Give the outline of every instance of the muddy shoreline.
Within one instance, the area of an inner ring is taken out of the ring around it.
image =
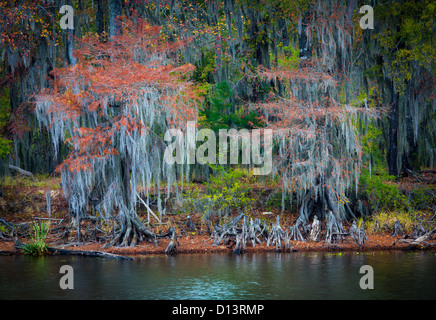
[[[4,187],[4,195],[0,199],[0,217],[14,225],[26,225],[27,231],[17,233],[19,241],[24,244],[29,242],[29,229],[32,223],[48,223],[51,229],[46,241],[50,247],[67,250],[96,251],[125,256],[132,255],[164,255],[171,238],[160,238],[157,247],[154,243],[140,242],[134,247],[114,247],[104,248],[105,243],[110,241],[115,223],[96,224],[96,220],[85,218],[80,221],[80,243],[77,239],[78,231],[77,225],[73,226],[68,216],[68,206],[59,185],[60,179],[51,177],[34,186],[31,181],[27,185],[23,182],[18,184]],[[212,220],[205,224],[202,214],[189,212],[194,228],[190,227],[187,215],[178,213],[174,208],[167,213],[158,224],[147,219],[147,212],[142,208],[138,213],[139,218],[155,234],[166,234],[171,226],[175,228],[179,244],[177,254],[189,254],[232,253],[234,248],[227,245],[214,246],[210,233],[214,225],[222,225],[225,221]],[[347,251],[360,252],[395,250],[415,250],[428,249],[435,252],[436,246],[436,239],[434,233],[425,248],[418,245],[412,246],[408,243],[404,242],[401,236],[391,236],[392,230],[385,226],[379,229],[377,233],[366,232],[367,239],[362,249],[355,244],[350,237],[346,237],[342,242],[332,245],[327,245],[324,240],[317,242],[310,242],[290,241],[290,248],[282,248],[279,252],[343,252]],[[278,214],[280,218],[280,223],[283,230],[287,230],[296,223],[298,216],[295,212],[273,210],[264,213],[261,206],[249,217],[258,218],[271,226],[275,221]],[[15,238],[9,235],[7,239],[5,232],[0,239],[0,255],[24,254],[19,250],[15,248]],[[262,243],[253,248],[249,242],[243,253],[254,253],[277,252],[275,246],[266,247],[266,240],[262,238]],[[434,211],[421,212],[420,220],[430,222],[430,229],[434,229]],[[47,212],[46,193],[50,191],[51,203],[51,217]],[[344,222],[344,226],[348,231],[351,222]],[[196,184],[190,188],[202,188],[201,184]],[[252,193],[257,190],[258,186],[253,186]],[[409,180],[403,179],[403,184]]]
[[[436,247],[436,241],[429,241],[434,245],[429,247],[413,246],[408,243],[401,241],[401,237],[393,237],[383,234],[381,235],[369,235],[364,247],[360,248],[350,240],[344,240],[343,242],[331,245],[326,245],[325,241],[315,242],[290,241],[291,248],[277,250],[274,246],[267,247],[265,242],[254,247],[248,245],[243,253],[256,253],[279,252],[285,253],[300,252],[369,252],[374,251],[411,250],[428,250],[435,251]],[[95,252],[101,252],[123,256],[154,255],[166,255],[165,250],[171,239],[161,239],[157,245],[145,242],[140,243],[133,248],[129,247],[117,247],[103,248],[104,243],[73,243],[61,244],[49,243],[50,248],[78,251]],[[222,245],[214,246],[213,241],[209,236],[198,236],[185,236],[179,238],[179,245],[177,254],[207,254],[222,253],[233,254],[233,246]],[[14,249],[14,241],[0,241],[0,255],[19,255],[24,254],[18,249]]]

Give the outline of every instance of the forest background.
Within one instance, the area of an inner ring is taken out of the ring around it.
[[[100,215],[109,227],[111,218],[120,226],[110,244],[135,246],[137,240],[151,236],[147,227],[171,214],[199,216],[202,226],[209,221],[226,221],[232,214],[242,212],[255,216],[265,212],[294,215],[303,227],[316,216],[324,222],[331,210],[339,219],[356,220],[372,231],[393,231],[397,220],[407,232],[419,227],[430,228],[435,212],[436,119],[435,114],[435,1],[331,1],[303,0],[288,1],[234,0],[215,1],[151,0],[89,0],[42,1],[19,0],[0,2],[0,84],[0,166],[2,178],[2,211],[5,217],[27,209],[17,204],[18,187],[34,186],[38,189],[62,190],[65,197],[56,214],[78,220]],[[252,165],[186,165],[170,169],[163,164],[157,148],[167,128],[183,128],[188,120],[197,120],[198,128],[250,130],[271,127],[275,133],[273,173],[257,177],[251,174]],[[60,9],[64,4],[74,8],[74,29],[62,28]],[[373,8],[373,28],[362,29],[360,8],[366,4]],[[37,209],[48,214],[49,196],[44,191],[45,208]],[[135,99],[148,101],[139,105]]]

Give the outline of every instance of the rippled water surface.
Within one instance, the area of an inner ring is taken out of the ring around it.
[[[374,253],[297,253],[247,254],[239,256],[223,254],[163,256],[142,256],[131,261],[65,256],[32,257],[26,256],[0,256],[0,299],[253,299],[257,300],[270,299],[436,299],[436,257],[435,253],[376,252]],[[363,274],[358,273],[362,265],[371,265],[374,271],[374,290],[362,290],[358,284]],[[74,271],[74,290],[62,290],[59,285],[62,275],[59,271],[62,265],[71,265]]]

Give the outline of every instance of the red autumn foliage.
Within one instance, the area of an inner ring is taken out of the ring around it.
[[[185,76],[195,68],[189,64],[174,66],[169,59],[188,41],[166,42],[160,36],[160,27],[152,26],[142,20],[134,21],[122,20],[123,31],[120,35],[112,38],[109,42],[100,42],[97,36],[89,36],[83,39],[76,39],[78,48],[74,53],[78,64],[67,68],[53,70],[52,74],[54,78],[51,88],[37,95],[37,104],[51,120],[50,126],[56,125],[56,122],[72,122],[74,127],[71,137],[65,140],[73,146],[73,150],[65,161],[56,169],[73,171],[91,169],[91,160],[110,157],[118,154],[119,150],[114,147],[114,141],[123,129],[129,134],[139,133],[150,128],[142,121],[139,112],[139,105],[144,97],[144,92],[152,90],[159,93],[159,102],[162,106],[160,112],[166,115],[168,127],[184,127],[187,121],[196,117],[196,109],[193,102],[198,99],[194,92],[192,83],[185,80]],[[92,117],[96,123],[94,126],[83,124],[83,118]],[[119,109],[116,113],[113,109]]]

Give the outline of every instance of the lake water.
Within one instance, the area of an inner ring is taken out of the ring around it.
[[[142,256],[130,261],[68,256],[48,256],[42,257],[20,256],[0,256],[0,299],[156,299],[160,300],[185,299],[267,300],[300,299],[436,299],[436,254],[428,252],[411,253],[401,252],[348,253],[297,253],[246,254],[242,255],[218,254],[165,256]],[[59,283],[63,275],[59,272],[62,265],[71,265],[74,272],[74,290],[61,290]],[[373,267],[374,277],[374,289],[361,290],[359,282],[364,275],[358,272],[363,264]]]

